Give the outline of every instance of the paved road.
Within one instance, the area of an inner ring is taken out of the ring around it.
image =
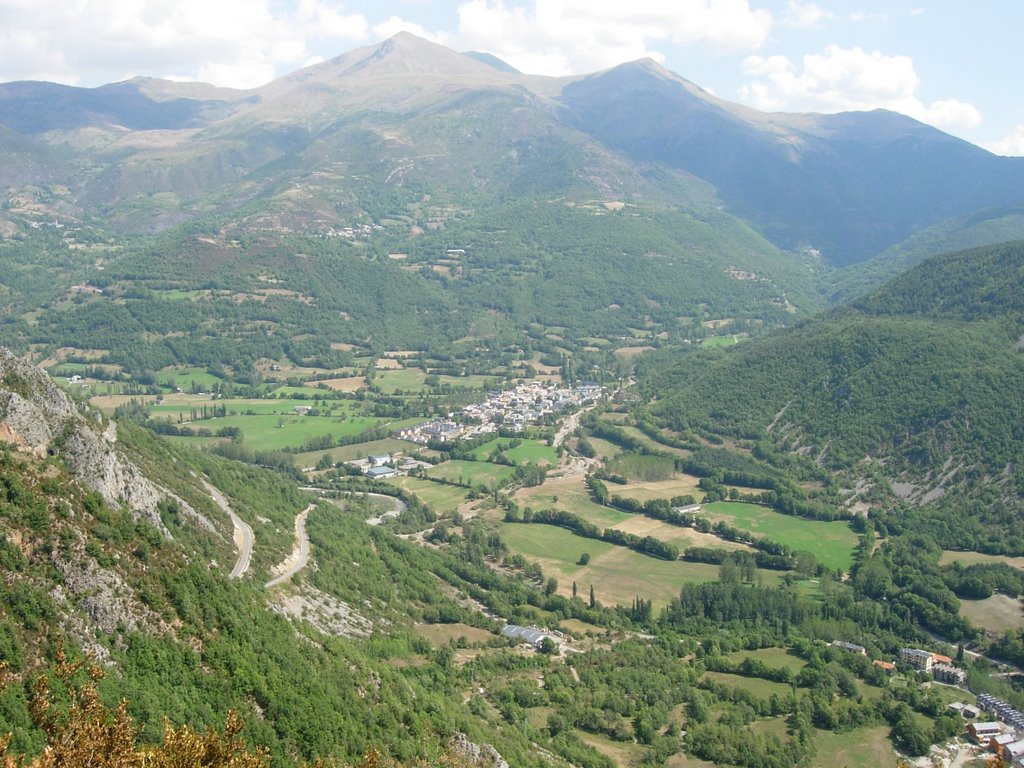
[[[284,569],[280,574],[266,583],[265,587],[270,588],[288,580],[307,565],[309,554],[309,541],[306,529],[306,520],[309,514],[317,505],[311,504],[296,516],[295,523],[295,533],[296,541],[291,555],[277,567]]]
[[[239,578],[248,570],[251,558],[254,536],[252,528],[239,517],[234,512],[221,492],[204,479],[202,484],[215,502],[230,518],[234,527],[233,540],[238,551],[238,557],[236,563],[229,576],[231,578]]]

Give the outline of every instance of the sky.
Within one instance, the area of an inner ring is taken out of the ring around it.
[[[593,72],[646,56],[721,97],[767,111],[831,112],[885,108],[901,112],[1002,155],[1024,155],[1024,51],[1018,40],[1024,24],[1024,3],[1019,0],[719,0],[42,0],[0,0],[0,81],[43,80],[87,87],[143,76],[199,81],[235,88],[256,87],[289,72],[408,31],[459,51],[490,52],[526,73],[558,76]]]

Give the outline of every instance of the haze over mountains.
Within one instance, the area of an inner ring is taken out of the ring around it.
[[[0,181],[9,191],[8,214],[27,211],[85,217],[101,212],[123,232],[150,232],[213,215],[230,214],[241,227],[312,231],[372,219],[379,211],[376,188],[400,190],[423,184],[439,204],[438,223],[452,219],[444,205],[477,210],[518,199],[607,200],[722,210],[745,221],[780,249],[815,248],[833,266],[860,262],[949,219],[1018,203],[1024,198],[1024,159],[999,157],[904,116],[882,111],[833,115],[764,114],[723,101],[647,59],[588,76],[556,78],[523,75],[483,56],[460,54],[404,33],[384,42],[299,71],[251,92],[142,78],[92,89],[24,82],[0,85]]]

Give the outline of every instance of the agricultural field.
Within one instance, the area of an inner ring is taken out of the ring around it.
[[[559,582],[559,593],[569,597],[573,580],[577,583],[579,595],[586,599],[589,595],[589,588],[593,584],[596,598],[600,603],[628,605],[638,594],[653,601],[655,609],[663,607],[678,594],[683,584],[715,581],[718,577],[718,565],[659,560],[603,541],[583,538],[559,527],[539,524],[501,523],[500,530],[502,538],[512,551],[538,563],[546,575],[555,577]],[[781,576],[776,572],[758,570],[766,585],[778,584]],[[592,557],[586,567],[577,564],[584,551]]]
[[[602,461],[613,458],[622,452],[622,448],[612,442],[592,436],[585,438],[593,447],[596,453],[596,457]]]
[[[960,599],[960,614],[969,620],[975,626],[994,633],[1002,633],[1008,630],[1024,628],[1024,603],[1019,599],[997,593],[984,600],[976,600]]]
[[[387,394],[394,394],[397,390],[421,392],[426,389],[424,382],[427,375],[421,369],[412,368],[408,369],[380,370],[375,372],[372,383]]]
[[[853,561],[853,550],[857,543],[856,536],[845,521],[825,522],[805,519],[781,514],[767,507],[742,502],[714,502],[703,506],[703,515],[714,521],[722,520],[739,529],[766,536],[795,550],[811,552],[822,563],[830,568],[848,571]]]
[[[750,547],[742,543],[726,541],[711,534],[702,533],[694,529],[681,527],[640,515],[632,515],[628,519],[609,527],[642,537],[650,536],[661,541],[676,544],[682,550],[688,547],[706,547],[733,550],[741,550],[752,551]]]
[[[433,645],[438,647],[446,645],[463,637],[469,643],[485,643],[495,637],[493,633],[483,629],[460,623],[453,624],[416,624],[415,632],[430,641]]]
[[[643,502],[652,499],[667,499],[680,495],[692,495],[699,500],[704,494],[698,487],[699,478],[681,473],[673,473],[672,478],[665,480],[642,482],[631,482],[625,485],[607,484],[610,494],[637,500]]]
[[[796,674],[806,665],[806,661],[797,656],[790,653],[784,648],[764,648],[762,649],[740,651],[724,655],[728,659],[738,661],[748,658],[759,661],[773,669],[786,668]]]
[[[939,560],[940,565],[946,565],[958,562],[965,566],[976,564],[1004,563],[1016,568],[1024,569],[1024,557],[1015,557],[964,551],[943,550]]]
[[[397,454],[406,455],[416,450],[418,446],[406,441],[390,438],[338,447],[324,450],[299,453],[295,454],[296,465],[305,467],[310,466],[316,466],[324,455],[330,455],[332,462],[340,462],[351,461],[365,458],[370,455]]]
[[[506,455],[517,464],[532,462],[540,464],[556,465],[558,460],[557,451],[544,440],[522,440],[520,444],[514,448],[508,448],[511,442],[509,438],[499,438],[481,445],[474,453],[474,458],[478,461],[486,461],[491,454],[497,449],[503,449]]]
[[[431,509],[438,515],[449,515],[453,513],[466,501],[467,492],[465,488],[433,482],[424,479],[406,476],[390,478],[385,481],[417,496]]]
[[[535,509],[555,509],[567,511],[602,528],[613,526],[630,518],[630,514],[596,504],[590,497],[582,476],[550,477],[540,486],[519,489],[513,496],[521,507],[529,506]]]
[[[889,738],[889,726],[873,726],[859,728],[851,731],[839,732],[816,730],[814,740],[816,750],[814,764],[824,766],[841,766],[845,768],[875,768],[897,764],[898,757]]]
[[[427,476],[455,482],[490,485],[511,478],[515,470],[508,466],[478,461],[451,460],[437,465],[426,471]]]
[[[773,695],[783,697],[791,693],[792,689],[790,685],[754,677],[748,677],[722,672],[710,671],[705,673],[704,677],[733,688],[745,690],[760,698],[768,698]]]

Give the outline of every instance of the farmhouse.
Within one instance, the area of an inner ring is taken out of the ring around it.
[[[553,635],[535,627],[525,627],[514,625],[505,625],[501,630],[500,634],[505,637],[527,643],[539,648],[544,639],[549,639],[553,641],[556,639]]]

